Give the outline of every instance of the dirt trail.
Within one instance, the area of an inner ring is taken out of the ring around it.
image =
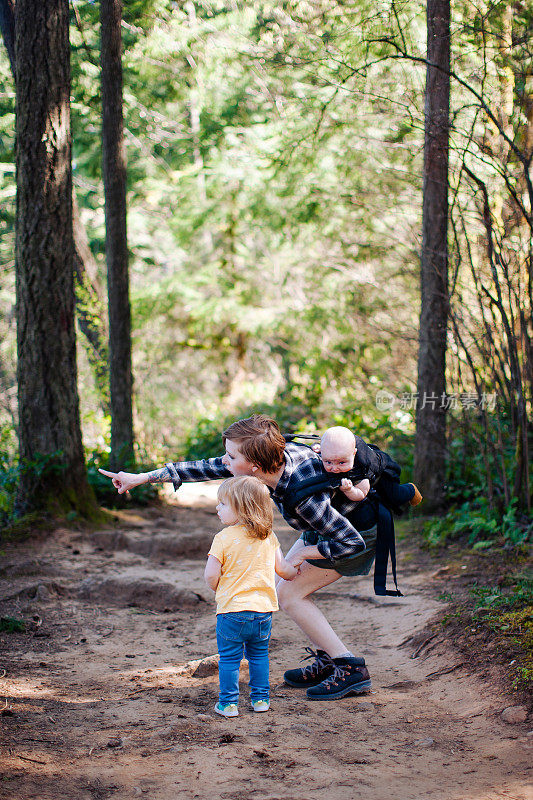
[[[374,598],[370,579],[344,579],[321,593],[319,603],[343,639],[368,660],[374,692],[329,703],[307,701],[303,692],[282,685],[282,672],[302,658],[304,642],[295,625],[281,612],[276,615],[271,650],[272,705],[269,714],[254,714],[248,710],[246,673],[243,669],[240,717],[228,721],[213,714],[218,679],[207,663],[207,677],[193,676],[194,661],[215,653],[213,601],[202,579],[205,551],[219,526],[207,488],[180,494],[180,506],[122,513],[121,528],[89,534],[60,530],[44,541],[6,549],[0,581],[0,614],[32,620],[30,632],[2,634],[0,657],[2,715],[0,719],[2,766],[0,797],[12,800],[130,800],[141,795],[156,800],[183,798],[286,800],[372,800],[437,798],[447,800],[532,800],[526,774],[533,752],[532,724],[508,725],[499,713],[513,702],[467,672],[458,653],[433,647],[419,635],[440,607],[432,567],[420,566],[412,555],[400,569],[404,599]],[[278,519],[276,529],[286,550],[296,535]]]

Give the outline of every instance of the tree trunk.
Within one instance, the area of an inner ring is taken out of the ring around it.
[[[101,0],[100,7],[101,33],[102,99],[103,129],[103,173],[105,193],[106,249],[108,276],[109,331],[110,337],[110,383],[112,419],[111,428],[111,457],[112,467],[133,463],[132,373],[131,360],[131,319],[129,299],[128,257],[126,223],[126,158],[123,131],[121,43],[121,23],[122,5],[121,0]]]
[[[16,157],[17,179],[16,262],[19,425],[20,454],[22,462],[37,467],[24,470],[20,481],[19,510],[75,508],[89,514],[96,511],[94,497],[87,483],[79,421],[74,314],[70,92],[69,13],[68,0],[17,0],[15,12],[16,94]],[[49,468],[40,469],[46,461]]]
[[[89,245],[85,229],[80,219],[76,195],[73,190],[74,274],[76,298],[76,311],[79,328],[85,338],[85,346],[89,362],[92,368],[100,405],[106,416],[111,413],[110,408],[108,332],[102,290],[97,272],[97,265]]]
[[[447,239],[448,217],[448,173],[450,66],[450,0],[427,0],[428,63],[426,84],[422,251],[421,260],[421,306],[419,336],[418,375],[418,393],[414,473],[416,481],[425,497],[428,511],[440,507],[444,500],[446,443],[445,394],[445,369],[448,305],[448,252]]]
[[[93,370],[101,406],[105,414],[110,414],[109,399],[108,358],[107,333],[105,309],[102,289],[98,279],[96,263],[90,250],[86,233],[79,216],[75,192],[73,191],[74,267],[76,294],[76,309],[79,327],[85,338],[88,358]],[[14,0],[0,0],[0,27],[9,59],[12,73],[15,79],[15,7]]]

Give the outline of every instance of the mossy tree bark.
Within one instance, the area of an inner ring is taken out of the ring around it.
[[[103,172],[105,195],[106,251],[108,278],[109,337],[111,414],[111,465],[116,468],[133,462],[133,428],[132,395],[133,385],[131,359],[131,314],[130,310],[126,213],[126,158],[123,129],[121,38],[122,0],[100,0],[101,50]]]
[[[16,95],[16,157],[17,179],[16,252],[18,380],[20,457],[26,463],[49,463],[44,470],[24,470],[20,481],[19,510],[75,508],[89,514],[97,512],[94,496],[87,482],[80,427],[75,342],[74,306],[70,102],[69,0],[17,0],[15,11]]]
[[[446,434],[445,370],[448,311],[448,182],[450,67],[450,0],[427,0],[427,56],[428,62],[426,84],[422,254],[421,259],[421,305],[419,335],[418,374],[418,392],[414,470],[415,478],[426,500],[427,510],[436,509],[443,505],[445,482]]]

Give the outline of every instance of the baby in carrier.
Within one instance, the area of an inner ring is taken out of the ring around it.
[[[349,500],[358,501],[365,499],[371,487],[375,490],[385,505],[400,513],[406,505],[416,506],[421,502],[422,496],[416,486],[412,483],[399,484],[400,467],[390,456],[376,448],[367,444],[362,438],[354,435],[347,427],[335,426],[326,430],[321,439],[320,446],[320,456],[325,470],[330,473],[350,473],[347,477],[342,478],[339,488]]]

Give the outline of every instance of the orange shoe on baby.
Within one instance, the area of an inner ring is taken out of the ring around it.
[[[410,501],[409,502],[411,506],[416,506],[421,502],[423,498],[420,492],[416,486],[415,484],[411,483],[415,491],[414,495]]]

